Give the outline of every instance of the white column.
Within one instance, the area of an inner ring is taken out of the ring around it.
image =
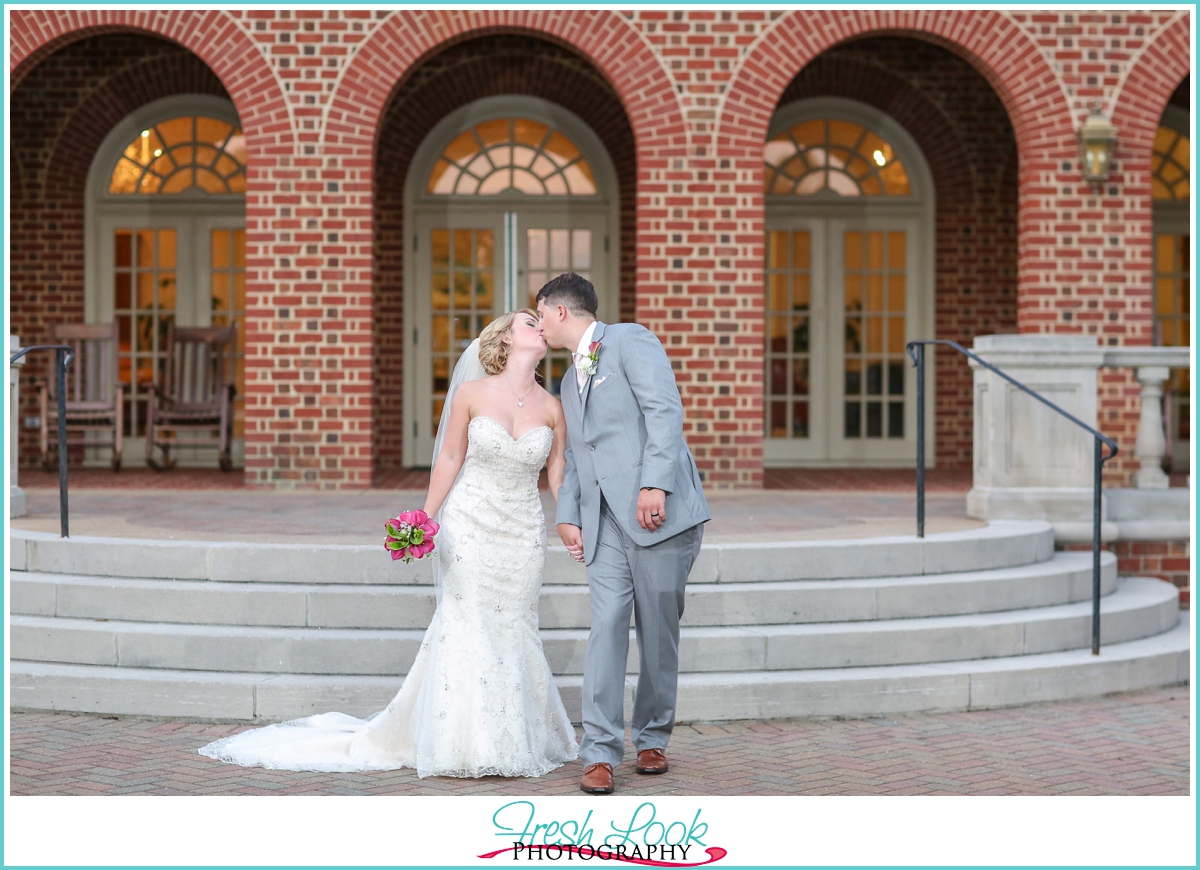
[[[973,362],[975,394],[974,465],[973,486],[967,498],[967,515],[983,519],[1045,520],[1053,523],[1059,536],[1086,532],[1090,539],[1093,509],[1093,436],[989,370]],[[1097,420],[1097,372],[1105,357],[1094,336],[1034,335],[976,336],[973,349],[979,356],[1094,428]]]
[[[1162,384],[1169,376],[1169,369],[1161,366],[1143,366],[1136,369],[1136,378],[1141,384],[1141,411],[1135,449],[1141,467],[1135,473],[1135,486],[1139,489],[1168,489],[1169,479],[1162,469],[1162,459],[1166,449],[1162,411]]]
[[[24,364],[24,358],[10,365],[9,385],[10,431],[9,457],[10,473],[10,518],[25,516],[26,511],[26,497],[24,491],[18,486],[18,446],[20,429],[19,380],[20,367]],[[9,357],[20,350],[19,336],[10,335]]]

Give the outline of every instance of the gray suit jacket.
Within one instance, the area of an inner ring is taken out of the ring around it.
[[[593,562],[598,534],[601,494],[627,534],[638,546],[652,546],[711,518],[694,459],[682,436],[683,409],[675,378],[665,351],[656,336],[640,324],[626,323],[607,325],[598,321],[592,340],[600,342],[597,371],[579,393],[575,366],[568,368],[563,379],[561,395],[567,427],[564,480],[559,492],[556,522],[574,524],[582,528],[586,564]],[[637,523],[636,508],[639,491],[645,486],[665,490],[667,523],[657,531],[647,531]]]

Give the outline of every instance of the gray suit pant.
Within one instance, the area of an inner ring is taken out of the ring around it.
[[[591,625],[584,668],[583,691],[584,734],[579,754],[585,765],[605,761],[615,768],[624,756],[624,688],[628,655],[630,614],[634,613],[639,657],[639,674],[632,714],[632,740],[637,750],[666,748],[675,720],[678,673],[679,620],[683,613],[686,579],[699,552],[703,533],[702,524],[647,548],[636,545],[623,531],[602,500],[596,554],[587,571],[591,604]]]

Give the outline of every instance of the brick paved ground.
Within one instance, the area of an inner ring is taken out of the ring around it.
[[[638,776],[626,764],[617,770],[618,791],[636,795],[1019,794],[1188,795],[1189,786],[1190,687],[1183,685],[1085,700],[965,713],[919,714],[860,720],[795,720],[677,727],[670,747],[671,772],[657,777]],[[239,795],[274,794],[475,794],[576,795],[580,764],[572,763],[540,779],[418,779],[412,771],[360,774],[300,773],[241,768],[200,757],[197,748],[246,726],[173,722],[51,713],[12,713],[11,788],[14,795],[144,794]]]

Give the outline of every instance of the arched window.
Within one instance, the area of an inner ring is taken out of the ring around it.
[[[849,120],[830,118],[820,118],[801,122],[774,135],[766,144],[764,150],[764,191],[776,195],[813,195],[823,193],[849,197],[876,196],[907,196],[911,194],[908,174],[901,160],[896,157],[893,147],[877,133]]]
[[[112,172],[108,188],[109,194],[175,194],[195,188],[209,194],[245,194],[245,138],[240,128],[212,117],[191,115],[174,118],[148,126],[128,144]]]
[[[532,196],[594,196],[598,191],[591,167],[577,146],[567,136],[545,124],[527,118],[511,117],[485,121],[458,135],[444,149],[429,175],[426,192],[436,195],[493,195],[513,190]]]
[[[1168,126],[1159,126],[1154,141],[1151,164],[1152,178],[1151,177],[1152,198],[1157,201],[1187,201],[1190,197],[1190,141],[1186,135]]]

